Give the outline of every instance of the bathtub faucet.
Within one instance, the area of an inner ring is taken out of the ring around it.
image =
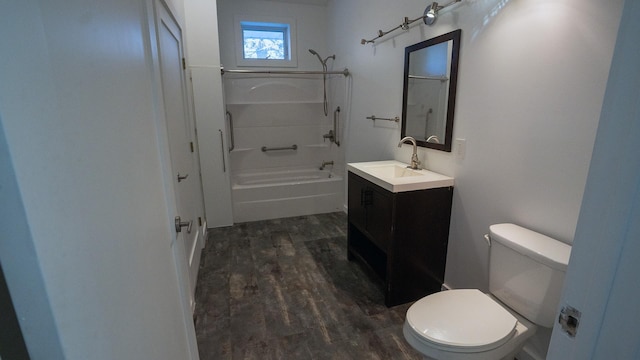
[[[324,170],[324,168],[328,165],[332,165],[333,167],[334,163],[333,161],[323,161],[321,166],[320,166],[319,170]]]

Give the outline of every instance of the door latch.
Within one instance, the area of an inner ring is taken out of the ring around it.
[[[567,305],[562,307],[559,317],[558,322],[560,323],[562,330],[566,332],[570,337],[575,337],[577,332],[581,315],[581,312],[576,309],[572,307]]]

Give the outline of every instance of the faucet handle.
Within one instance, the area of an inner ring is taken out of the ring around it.
[[[419,170],[420,168],[421,163],[416,153],[413,153],[411,159],[411,163],[410,168],[415,170]]]

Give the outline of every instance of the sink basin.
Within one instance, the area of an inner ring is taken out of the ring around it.
[[[395,193],[400,192],[438,188],[453,186],[454,182],[453,178],[427,170],[414,170],[407,167],[407,164],[393,160],[381,161],[354,163],[347,164],[348,171],[360,176],[387,190]]]
[[[367,169],[367,171],[374,176],[382,178],[397,178],[415,176],[421,176],[421,173],[408,167],[395,164],[386,164],[388,165],[370,166]]]

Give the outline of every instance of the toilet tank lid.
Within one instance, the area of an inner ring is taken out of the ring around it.
[[[511,223],[490,225],[490,237],[492,241],[496,241],[534,260],[558,270],[565,271],[570,258],[571,246],[557,240],[544,235]]]

